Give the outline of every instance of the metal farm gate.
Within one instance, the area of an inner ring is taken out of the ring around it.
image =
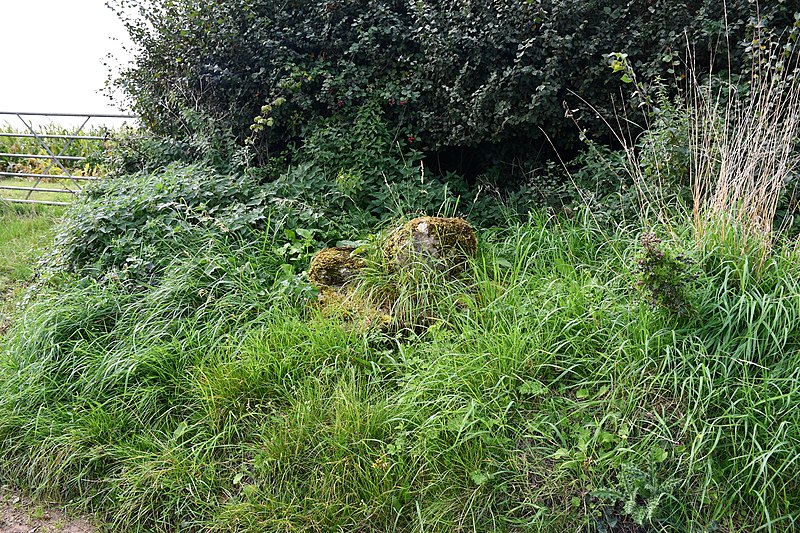
[[[61,113],[11,112],[0,112],[0,121],[5,117],[16,117],[24,128],[19,128],[23,133],[15,131],[0,131],[0,137],[31,141],[34,140],[34,149],[28,149],[19,154],[16,150],[0,151],[0,161],[29,160],[40,160],[47,163],[35,172],[17,172],[13,165],[0,166],[0,200],[11,202],[56,205],[69,205],[68,198],[42,199],[41,194],[77,195],[88,182],[100,178],[87,176],[76,170],[76,164],[88,158],[84,156],[70,156],[66,154],[71,146],[76,142],[88,141],[97,144],[97,152],[101,153],[111,133],[107,130],[103,131],[103,135],[84,133],[84,129],[92,118],[135,119],[134,115],[118,114],[83,114]],[[36,128],[31,117],[79,119],[82,123],[68,134],[49,133]],[[54,148],[54,142],[63,143],[59,149]],[[15,126],[6,119],[10,126]]]

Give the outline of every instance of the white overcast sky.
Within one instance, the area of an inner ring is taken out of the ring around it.
[[[3,51],[0,55],[0,111],[83,113],[117,113],[121,111],[101,94],[108,72],[105,62],[109,53],[117,57],[110,63],[116,67],[129,58],[122,49],[129,42],[123,25],[105,5],[105,0],[0,0],[0,33],[3,43]],[[15,117],[0,116],[0,125],[7,121],[14,126],[21,125]],[[99,119],[94,119],[90,124],[97,124]]]

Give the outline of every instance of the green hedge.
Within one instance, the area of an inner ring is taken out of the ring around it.
[[[231,129],[241,142],[248,138],[261,153],[280,151],[307,136],[324,122],[351,123],[361,106],[378,104],[388,124],[422,151],[440,155],[441,167],[462,170],[464,154],[478,147],[485,160],[527,157],[544,147],[544,131],[558,149],[568,149],[575,140],[574,125],[564,118],[563,102],[575,108],[584,97],[601,110],[609,110],[610,96],[619,92],[621,83],[611,75],[604,53],[624,51],[643,80],[672,76],[691,42],[698,65],[728,65],[728,50],[735,70],[739,70],[758,13],[762,25],[779,31],[794,23],[794,11],[787,0],[762,3],[760,14],[749,0],[722,0],[684,1],[559,0],[471,2],[464,0],[290,0],[232,0],[225,2],[197,2],[193,0],[115,0],[116,9],[125,22],[136,47],[134,66],[123,71],[116,82],[131,99],[132,106],[151,130],[183,139],[194,134],[186,115],[200,110],[220,126]],[[584,120],[596,119],[589,112]],[[251,126],[260,117],[254,132]]]

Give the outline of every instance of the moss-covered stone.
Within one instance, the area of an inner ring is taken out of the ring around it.
[[[363,258],[353,253],[355,249],[346,247],[336,247],[320,250],[312,259],[308,271],[308,276],[311,282],[318,287],[342,287],[351,279],[356,272],[366,266]]]
[[[477,252],[477,239],[474,231],[470,224],[461,218],[419,217],[408,222],[390,234],[385,243],[383,251],[390,268],[401,267],[415,261],[428,261],[447,270],[461,270],[469,258],[474,257]]]
[[[352,288],[348,284],[356,273],[366,265],[363,258],[354,254],[354,248],[339,247],[320,250],[312,259],[308,271],[309,280],[317,287],[319,293],[317,299],[311,304],[323,316],[328,318],[339,317],[345,327],[358,331],[380,330],[385,331],[389,329],[392,319],[386,312],[371,306],[365,301],[354,294]]]
[[[372,305],[368,302],[346,287],[336,288],[322,285],[319,289],[318,298],[310,304],[323,318],[340,320],[343,326],[348,329],[360,332],[375,331],[385,332],[391,329],[393,320],[389,313]]]
[[[365,260],[354,253],[355,248],[326,248],[316,254],[309,265],[308,278],[319,290],[318,298],[310,305],[324,317],[340,319],[345,327],[360,331],[380,331],[385,332],[405,326],[395,312],[395,297],[381,298],[376,301],[372,294],[366,295],[351,283],[356,273],[367,265]],[[465,220],[459,218],[421,217],[410,221],[392,233],[384,243],[383,249],[388,269],[393,270],[402,268],[416,262],[422,262],[447,273],[462,271],[466,261],[477,254],[477,240],[474,230]]]

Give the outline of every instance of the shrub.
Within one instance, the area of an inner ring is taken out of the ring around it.
[[[148,128],[175,138],[185,138],[194,132],[184,110],[199,110],[230,130],[240,142],[249,137],[254,123],[262,130],[252,143],[263,153],[283,150],[294,141],[307,139],[317,128],[352,123],[362,105],[372,102],[380,106],[391,129],[415,139],[416,146],[433,156],[440,170],[465,168],[472,159],[477,169],[499,159],[526,158],[542,150],[544,129],[560,150],[574,146],[561,102],[575,99],[573,93],[587,97],[602,109],[620,84],[609,78],[603,54],[623,49],[645,80],[674,73],[688,42],[698,50],[696,64],[705,66],[724,38],[733,53],[717,53],[719,64],[741,69],[737,41],[752,40],[754,5],[746,0],[724,3],[717,0],[706,0],[687,9],[686,2],[663,0],[648,4],[608,1],[573,2],[566,0],[481,2],[466,4],[452,0],[417,2],[390,0],[303,1],[245,0],[199,4],[189,1],[137,0],[113,2],[137,48],[134,66],[124,70],[117,81]],[[777,2],[760,8],[758,25],[780,29],[792,24],[789,2]]]
[[[444,182],[426,173],[421,160],[422,154],[414,148],[415,137],[391,130],[385,114],[376,102],[369,102],[357,108],[354,120],[349,123],[341,123],[331,120],[311,133],[295,158],[319,169],[327,181],[334,184],[339,196],[346,199],[351,208],[357,208],[380,220],[410,212],[435,213],[453,197]],[[458,178],[451,178],[450,182],[458,183]],[[316,198],[316,202],[321,202],[322,196]]]
[[[181,109],[181,121],[184,125],[183,135],[169,135],[140,128],[126,127],[117,132],[110,141],[104,162],[111,175],[120,176],[142,172],[148,173],[163,169],[173,163],[201,163],[221,173],[228,173],[242,170],[248,163],[248,154],[245,148],[237,146],[228,125],[219,125],[205,113]]]
[[[103,275],[113,271],[125,277],[152,277],[171,258],[176,241],[192,238],[193,233],[201,228],[212,229],[218,236],[242,234],[254,228],[266,218],[265,200],[256,183],[244,175],[222,175],[204,166],[174,164],[163,170],[104,180],[87,190],[83,198],[68,211],[57,235],[54,247],[44,261],[49,269],[64,269],[80,274]]]

